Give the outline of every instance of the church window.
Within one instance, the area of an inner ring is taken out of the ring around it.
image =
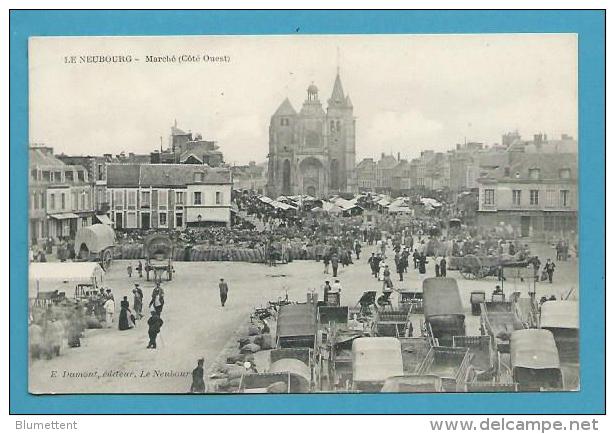
[[[335,121],[331,120],[333,121],[330,121],[330,130],[331,132],[335,132]]]
[[[336,123],[336,130],[337,132],[341,132],[341,124],[339,120]]]

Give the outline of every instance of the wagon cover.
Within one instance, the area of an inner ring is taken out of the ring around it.
[[[558,328],[579,329],[579,309],[578,302],[571,300],[563,300],[561,301],[548,301],[542,304],[541,308],[540,323],[540,328]]]
[[[105,249],[114,245],[115,234],[113,230],[110,226],[103,224],[96,224],[89,226],[80,228],[76,233],[75,244],[75,248],[78,253],[82,244],[85,244],[88,250],[93,253],[97,253],[101,252]]]
[[[456,280],[452,278],[428,278],[423,281],[423,304],[424,314],[427,319],[432,316],[445,315],[464,315],[461,299]]]
[[[277,338],[301,336],[314,336],[316,333],[316,311],[314,305],[310,303],[298,304],[285,305],[280,308],[277,323]]]
[[[400,340],[392,337],[368,337],[355,339],[352,348],[353,370],[353,381],[372,381],[376,382],[383,381],[390,377],[403,375],[403,365]]]
[[[559,356],[553,335],[550,331],[539,329],[526,329],[514,331],[511,335],[510,355],[512,368],[521,367],[531,369],[559,369],[560,365]]]

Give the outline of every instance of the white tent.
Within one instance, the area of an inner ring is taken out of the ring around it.
[[[421,198],[420,200],[423,205],[427,207],[434,208],[440,207],[443,205],[435,199],[431,198]]]
[[[36,297],[39,290],[44,292],[56,290],[65,291],[74,290],[75,285],[80,284],[92,284],[97,287],[102,281],[105,272],[99,264],[95,262],[82,262],[48,263],[31,263],[29,269],[29,297]]]

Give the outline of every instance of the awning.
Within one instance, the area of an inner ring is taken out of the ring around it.
[[[96,215],[96,218],[103,224],[110,225],[108,226],[113,226],[113,222],[112,221],[106,214],[101,214],[103,215]]]
[[[53,214],[49,217],[60,220],[67,219],[77,218],[80,217],[76,214],[72,213],[61,213],[57,214]]]

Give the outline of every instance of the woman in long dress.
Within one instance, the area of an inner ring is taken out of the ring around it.
[[[120,303],[121,309],[118,322],[119,330],[125,330],[133,328],[133,321],[131,317],[132,316],[131,312],[129,308],[129,303],[126,295]]]

